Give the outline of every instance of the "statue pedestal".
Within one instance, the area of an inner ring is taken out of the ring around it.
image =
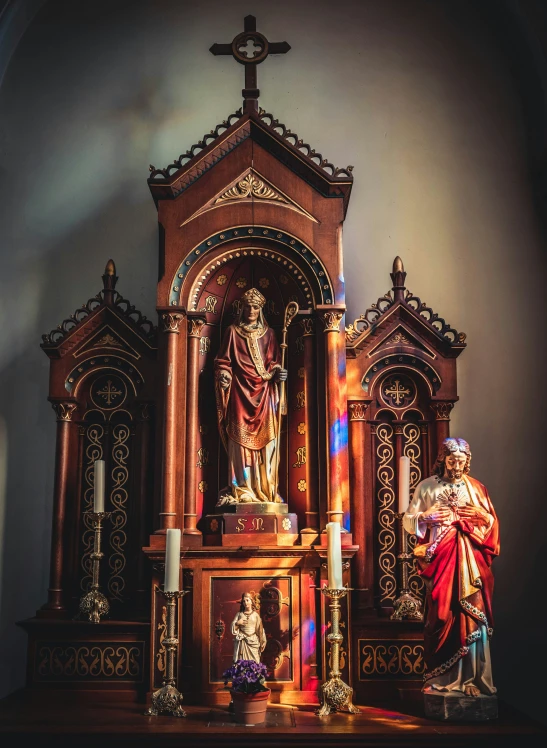
[[[203,532],[205,545],[238,547],[243,546],[292,546],[299,540],[298,530],[297,515],[289,512],[286,504],[265,502],[223,506],[218,513],[207,515]]]
[[[432,691],[424,693],[424,702],[425,716],[432,719],[451,721],[460,721],[475,722],[491,720],[498,718],[498,703],[497,696],[482,694],[476,697],[468,696],[460,692],[437,692]]]

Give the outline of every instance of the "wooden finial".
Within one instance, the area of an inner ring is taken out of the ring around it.
[[[400,256],[396,256],[393,263],[393,270],[391,274],[392,284],[393,282],[394,302],[400,302],[404,301],[404,297],[406,273],[404,270],[404,266]]]
[[[103,283],[103,287],[104,301],[106,305],[112,305],[114,291],[118,278],[116,274],[116,269],[114,261],[111,258],[106,264],[104,273],[102,277]]]
[[[402,260],[400,256],[396,256],[393,263],[393,273],[402,272],[404,272],[404,266]]]
[[[111,258],[107,263],[105,267],[105,275],[115,276],[116,274],[116,269],[114,261]]]

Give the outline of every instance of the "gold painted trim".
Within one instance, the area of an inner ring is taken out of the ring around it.
[[[368,382],[368,394],[371,394],[373,387],[377,387],[377,381],[380,376],[394,369],[407,369],[412,372],[420,374],[427,384],[431,395],[434,396],[433,388],[430,382],[423,372],[409,364],[400,362],[396,362],[386,367],[374,372],[370,382]],[[426,363],[436,375],[438,379],[440,389],[443,383],[441,378],[437,371],[432,367],[430,363],[420,359],[422,363]],[[367,371],[360,380],[360,384],[364,392],[365,390],[363,386],[365,376]]]
[[[396,334],[399,327],[403,329],[408,334],[413,338],[416,338],[416,334],[403,323],[399,322],[398,326],[388,334],[373,348],[366,354],[367,358],[372,358],[379,352],[382,347],[386,348],[394,348],[401,344],[394,343],[390,345],[386,345],[386,339],[388,342],[392,335]],[[438,355],[433,351],[422,341],[418,340],[420,348],[422,349],[435,360],[438,358]],[[410,341],[407,347],[418,347]],[[386,316],[390,313],[387,311]]]
[[[207,203],[196,211],[184,221],[180,224],[179,228],[181,228],[199,216],[221,207],[228,205],[233,205],[242,203],[252,200],[256,197],[262,204],[267,204],[281,206],[287,208],[304,215],[315,223],[320,224],[320,221],[317,219],[297,202],[261,174],[256,169],[247,167],[238,177],[227,185],[220,191],[207,201]],[[225,197],[227,192],[239,185],[240,182],[245,181],[248,177],[254,175],[275,193],[281,196],[282,200],[274,197],[263,197],[256,195],[253,190],[247,195]]]
[[[141,356],[123,337],[113,330],[111,326],[106,322],[95,334],[96,337],[101,334],[104,330],[108,330],[114,334],[126,345],[129,350],[115,346],[104,346],[113,351],[120,351],[131,355],[138,360]],[[87,347],[90,341],[88,338],[82,346],[75,351],[72,355],[76,358],[89,353],[90,349]],[[100,349],[100,346],[96,347]]]
[[[318,287],[321,295],[323,290],[321,287],[324,283],[328,283],[333,306],[336,306],[334,285],[325,264],[312,248],[300,238],[283,229],[279,229],[269,226],[262,225],[254,227],[260,231],[266,230],[276,233],[282,233],[300,243],[310,252],[311,257],[317,260],[320,269],[325,275],[325,279],[320,279],[312,273],[311,278]],[[274,237],[273,249],[256,246],[242,247],[229,250],[225,250],[213,256],[216,263],[226,256],[238,252],[267,252],[280,254],[279,245],[284,247],[288,245],[276,243]],[[199,293],[198,282],[202,281],[201,275],[208,269],[206,264],[212,261],[208,259],[206,263],[198,273],[193,282],[187,297],[187,307],[194,305],[198,302],[191,300]],[[167,306],[170,306],[169,297],[175,285],[179,286],[177,309],[181,306],[183,288],[188,279],[188,273],[180,283],[177,272],[175,272],[168,293]],[[308,271],[308,264],[306,260],[304,267],[293,258],[292,263],[306,277],[306,284],[310,290],[310,299],[306,302],[314,308],[316,306],[311,290],[312,284]],[[252,236],[255,240],[258,235],[245,234],[240,237],[233,237],[226,240],[231,242]],[[247,228],[247,224],[229,227],[223,230],[225,232]],[[185,258],[189,257],[206,239],[202,240],[186,253]],[[265,241],[271,241],[273,237],[267,236]],[[201,260],[197,260],[192,267],[195,267]],[[202,260],[208,255],[206,250],[202,258]],[[295,250],[295,257],[301,257]],[[189,311],[200,311],[194,308]],[[215,232],[211,238],[220,232]],[[221,246],[217,244],[215,248]]]
[[[82,383],[90,374],[95,373],[101,370],[113,370],[118,372],[130,381],[132,387],[135,395],[137,395],[137,390],[134,383],[127,373],[113,364],[112,366],[100,366],[94,367],[83,373],[76,383],[73,392],[73,396],[75,397]],[[145,380],[141,373],[134,367],[141,380],[141,384],[145,384]],[[81,363],[85,363],[95,357],[90,357]]]
[[[368,338],[373,331],[376,332],[379,324],[390,319],[389,318],[402,306],[394,302],[378,319],[375,324],[370,326],[360,334],[360,336],[352,341],[348,347],[353,348],[357,348],[362,347],[362,343]],[[413,319],[423,325],[429,334],[439,332],[424,318],[418,312],[407,305],[403,303],[402,307],[410,311],[413,315]],[[450,339],[442,337],[442,340],[450,343]],[[360,342],[359,346],[356,344]]]

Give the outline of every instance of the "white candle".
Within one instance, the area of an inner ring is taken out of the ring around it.
[[[410,459],[406,456],[401,456],[399,460],[398,491],[398,509],[399,513],[405,513],[408,509],[410,498]]]
[[[180,559],[181,529],[168,529],[166,535],[165,571],[164,584],[164,591],[169,592],[174,592],[179,590],[179,573]]]
[[[94,494],[93,511],[96,513],[103,513],[105,510],[105,464],[104,460],[96,460],[94,463]]]
[[[327,531],[328,571],[328,585],[329,589],[342,589],[343,585],[342,578],[342,564],[341,541],[341,528],[339,523],[335,522],[329,522],[326,527]]]

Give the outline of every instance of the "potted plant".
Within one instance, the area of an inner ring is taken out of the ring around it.
[[[232,696],[233,710],[236,722],[249,726],[260,724],[265,721],[268,699],[272,690],[264,685],[267,672],[266,666],[253,660],[238,660],[228,669],[223,674],[226,686],[231,679],[231,686],[230,691]]]

